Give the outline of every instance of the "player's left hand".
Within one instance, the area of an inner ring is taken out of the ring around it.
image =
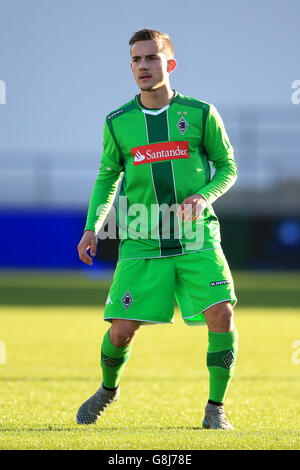
[[[177,215],[178,217],[182,216],[182,220],[186,221],[197,220],[200,216],[203,211],[207,206],[207,202],[206,201],[202,196],[198,194],[194,194],[194,195],[188,197],[184,199],[184,200],[180,205],[179,210],[178,208]]]

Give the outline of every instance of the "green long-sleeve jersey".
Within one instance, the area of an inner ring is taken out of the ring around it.
[[[119,234],[121,241],[119,247],[119,260],[171,256],[220,247],[220,234],[219,223],[212,206],[213,202],[227,191],[236,182],[237,170],[232,147],[220,116],[214,106],[205,102],[185,96],[175,91],[174,97],[168,106],[157,110],[146,109],[140,103],[138,96],[108,115],[105,121],[103,137],[103,149],[99,174],[96,180],[90,201],[85,229],[97,232],[101,227],[112,205],[120,179],[122,179],[118,199],[116,219],[119,227]],[[201,194],[208,203],[200,218],[189,223],[183,221],[176,216],[176,210],[186,197]],[[215,171],[211,178],[211,161]]]

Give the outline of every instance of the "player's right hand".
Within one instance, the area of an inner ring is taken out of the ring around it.
[[[77,247],[80,260],[84,262],[85,264],[92,265],[93,261],[91,257],[87,254],[87,250],[90,249],[90,253],[93,258],[96,254],[97,240],[97,238],[94,232],[90,230],[86,230],[88,231],[85,231]]]

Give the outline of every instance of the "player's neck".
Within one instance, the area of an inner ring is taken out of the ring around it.
[[[174,92],[170,86],[166,87],[163,87],[156,90],[150,91],[141,90],[140,100],[143,106],[147,108],[154,109],[158,109],[162,108],[166,106],[170,103],[174,96]]]

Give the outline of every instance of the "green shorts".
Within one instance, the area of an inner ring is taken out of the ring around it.
[[[160,258],[122,260],[118,262],[111,287],[106,302],[104,314],[104,319],[110,321],[115,318],[139,321],[143,324],[160,323],[173,323],[175,299],[181,311],[182,317],[187,324],[192,325],[206,324],[203,312],[211,306],[224,301],[230,301],[235,307],[236,301],[233,281],[228,264],[221,248],[170,257]]]

